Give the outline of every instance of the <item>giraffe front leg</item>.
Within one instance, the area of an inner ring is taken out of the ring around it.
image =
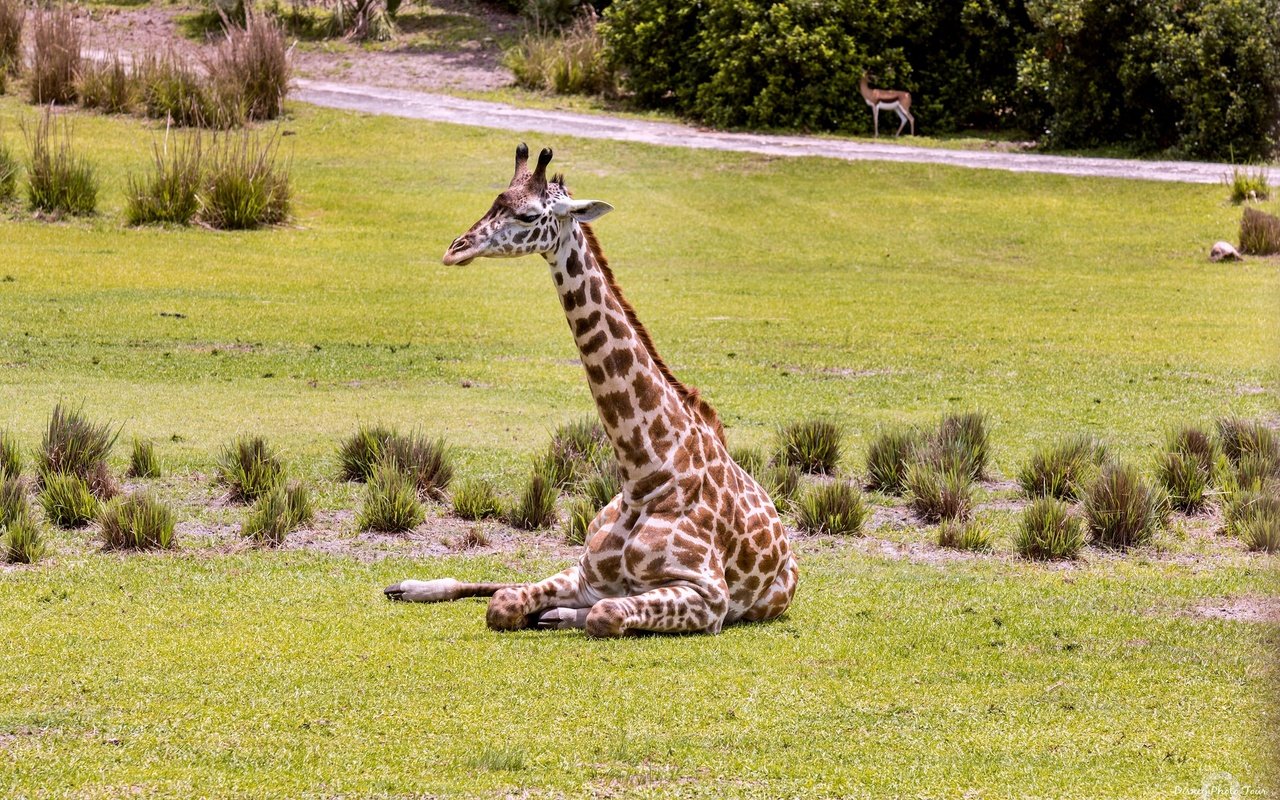
[[[635,596],[602,599],[591,608],[585,620],[586,633],[590,636],[600,638],[619,637],[631,632],[642,631],[677,633],[709,632],[719,633],[729,606],[725,600],[711,601],[690,586],[675,586],[655,589]]]
[[[505,631],[522,629],[533,626],[542,629],[562,626],[551,623],[560,621],[555,615],[548,617],[546,625],[539,624],[544,610],[562,608],[571,610],[590,606],[585,596],[584,585],[580,567],[576,565],[537,583],[517,585],[501,589],[493,594],[486,615],[487,625],[494,630]]]

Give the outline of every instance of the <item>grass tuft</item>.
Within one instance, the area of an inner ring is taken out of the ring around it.
[[[46,553],[48,548],[39,525],[29,509],[1,525],[3,537],[0,541],[0,558],[7,563],[31,564],[40,560]]]
[[[868,450],[866,465],[868,488],[893,494],[900,494],[906,490],[906,482],[907,470],[922,442],[922,435],[917,430],[899,429],[880,432],[872,442]]]
[[[481,526],[477,524],[472,526],[458,539],[450,542],[451,549],[458,550],[471,550],[489,546],[490,542],[489,538]]]
[[[5,76],[20,74],[22,65],[22,36],[26,18],[26,6],[23,0],[0,0],[0,73],[0,86],[3,86]]]
[[[768,462],[762,450],[755,447],[736,447],[729,450],[730,458],[744,470],[753,476],[759,476],[768,467]]]
[[[1269,255],[1280,253],[1280,217],[1247,206],[1243,211],[1239,236],[1241,253],[1254,255]]]
[[[290,532],[313,521],[315,513],[308,489],[299,482],[293,482],[286,486],[281,483],[258,499],[241,527],[241,535],[263,545],[276,547],[282,545]]]
[[[1213,484],[1216,467],[1220,454],[1217,442],[1211,433],[1190,425],[1183,425],[1170,432],[1166,438],[1164,449],[1156,456],[1156,479],[1167,493],[1173,507],[1186,512],[1195,512],[1204,507],[1208,501]]]
[[[134,106],[136,82],[123,58],[118,54],[106,60],[85,60],[78,75],[78,94],[81,105],[87,109],[94,109],[110,114],[128,114]]]
[[[99,187],[96,171],[85,157],[74,152],[71,147],[71,131],[69,122],[64,121],[61,127],[55,125],[53,115],[47,111],[33,129],[25,128],[30,154],[27,170],[28,176],[28,202],[30,209],[56,215],[88,216],[96,212]]]
[[[1246,166],[1242,167],[1233,167],[1232,173],[1223,179],[1229,189],[1231,202],[1238,205],[1244,202],[1255,202],[1267,200],[1270,196],[1270,188],[1267,170],[1259,167],[1256,171]]]
[[[1018,481],[1025,494],[1030,497],[1050,497],[1062,500],[1078,499],[1095,476],[1105,456],[1105,449],[1098,439],[1088,434],[1073,434],[1051,445],[1036,448],[1026,465],[1019,471]]]
[[[262,437],[241,436],[222,449],[216,465],[216,481],[227,488],[231,499],[238,502],[252,502],[277,487],[284,479],[284,466],[274,449],[270,447]]]
[[[927,522],[948,521],[962,521],[968,518],[972,508],[974,484],[969,472],[962,466],[955,465],[945,468],[929,463],[915,463],[907,468],[906,484],[911,506]]]
[[[196,127],[229,128],[244,123],[243,109],[237,98],[225,101],[213,91],[197,67],[175,52],[171,50],[160,55],[150,54],[137,60],[134,69],[134,77],[138,87],[142,109],[146,116],[180,127]]]
[[[794,422],[779,429],[776,463],[794,466],[804,472],[812,474],[833,474],[836,470],[842,454],[843,431],[837,424],[825,420],[814,419]]]
[[[786,509],[794,503],[800,491],[802,476],[800,469],[796,466],[784,464],[768,465],[756,480],[767,493],[777,509]]]
[[[99,501],[90,490],[89,486],[83,478],[74,474],[56,473],[43,476],[39,499],[47,520],[61,528],[78,528],[86,525],[96,517],[99,507]]]
[[[613,459],[612,447],[602,426],[595,418],[585,418],[580,420],[563,424],[554,431],[545,459],[544,474],[560,489],[570,488],[588,478],[599,464]]]
[[[392,463],[406,475],[416,487],[421,496],[439,500],[444,498],[446,490],[452,481],[454,469],[452,452],[443,438],[430,439],[423,434],[414,433],[406,435],[397,435],[387,440],[384,458]]]
[[[989,552],[994,549],[994,534],[990,527],[976,520],[970,520],[963,522],[956,520],[946,520],[938,528],[938,543],[940,547],[959,550],[979,552]]]
[[[1036,498],[1024,511],[1015,540],[1015,550],[1026,558],[1038,560],[1059,560],[1076,558],[1086,543],[1086,535],[1079,519],[1070,513],[1070,507],[1063,501],[1050,496]]]
[[[112,501],[103,507],[98,516],[104,550],[139,550],[168,549],[173,546],[175,531],[175,515],[169,507],[148,495],[135,493]]]
[[[857,487],[846,481],[839,480],[811,487],[795,504],[797,526],[804,532],[813,534],[850,535],[859,535],[870,511]]]
[[[33,13],[31,48],[31,67],[28,79],[28,94],[30,102],[40,105],[73,103],[77,97],[77,79],[82,67],[82,33],[75,19],[73,5],[61,4]]]
[[[983,478],[986,473],[990,455],[989,428],[986,415],[978,410],[945,415],[935,430],[926,435],[923,447],[916,453],[917,460],[937,466],[946,472],[957,471],[975,481]]]
[[[611,459],[602,466],[596,469],[581,485],[581,490],[584,497],[590,501],[594,509],[598,512],[611,502],[622,490],[621,481],[614,463]]]
[[[523,34],[515,45],[504,54],[504,63],[514,74],[516,84],[524,88],[549,91],[559,94],[608,94],[615,88],[615,77],[607,59],[604,41],[597,29],[594,15],[584,15],[569,27],[561,31],[533,29]]]
[[[37,456],[36,472],[42,484],[48,476],[59,474],[71,474],[84,481],[97,497],[107,499],[118,493],[118,488],[109,470],[107,458],[118,436],[118,430],[114,432],[108,424],[96,424],[90,421],[78,410],[69,410],[60,403],[54,407]]]
[[[1146,544],[1164,523],[1168,513],[1168,499],[1162,490],[1149,485],[1135,466],[1109,462],[1102,470],[1083,498],[1083,511],[1089,530],[1097,541],[1105,547],[1126,548]]]
[[[403,532],[413,529],[425,520],[426,512],[419,498],[416,484],[394,459],[387,458],[377,464],[367,479],[364,502],[357,519],[357,526],[361,529],[388,532]]]
[[[292,202],[289,166],[278,159],[278,140],[274,134],[264,138],[247,131],[237,135],[226,134],[210,148],[205,184],[198,197],[200,220],[209,227],[225,230],[242,230],[282,224],[290,217]]]
[[[20,447],[15,437],[7,431],[0,431],[0,481],[18,477],[21,473],[23,466],[23,460]]]
[[[589,497],[575,497],[569,501],[566,511],[565,537],[567,542],[574,545],[583,545],[586,541],[590,524],[595,518],[599,511]]]
[[[6,142],[0,140],[0,203],[8,203],[14,200],[17,196],[18,177],[21,170],[21,166],[18,158]]]
[[[1223,454],[1235,465],[1250,457],[1256,457],[1268,462],[1280,462],[1280,439],[1274,431],[1258,421],[1234,417],[1225,417],[1218,420],[1216,424]]]
[[[162,471],[160,461],[155,452],[153,441],[134,438],[130,456],[130,464],[127,474],[130,478],[149,479],[160,478]]]
[[[151,171],[144,176],[129,175],[124,217],[129,225],[162,223],[190,224],[199,210],[198,196],[204,180],[204,151],[201,137],[197,134],[175,139],[171,148],[167,135],[163,144],[152,143],[153,161]]]
[[[477,479],[467,479],[456,486],[451,493],[452,508],[456,516],[468,520],[480,520],[499,516],[501,512],[500,500],[492,484],[488,481]]]
[[[338,453],[339,469],[339,479],[345,481],[365,482],[388,450],[389,444],[400,436],[394,429],[378,425],[369,426],[360,425],[354,433],[341,443]]]
[[[1226,509],[1226,532],[1240,539],[1248,549],[1273,553],[1280,550],[1280,497],[1272,487],[1242,489],[1233,496]]]
[[[290,79],[288,49],[283,30],[278,21],[266,14],[256,13],[248,16],[243,26],[233,25],[227,28],[224,39],[204,65],[213,91],[223,106],[235,105],[239,114],[250,120],[272,120],[282,115]]]
[[[11,522],[30,512],[30,505],[28,499],[26,482],[17,477],[10,477],[0,480],[0,527],[6,526]]]
[[[542,471],[535,468],[530,475],[526,486],[508,512],[508,521],[513,527],[529,530],[535,530],[549,527],[554,523],[556,516],[555,504],[557,497],[557,490]]]

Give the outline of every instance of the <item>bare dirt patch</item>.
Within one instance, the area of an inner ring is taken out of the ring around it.
[[[1265,597],[1246,596],[1230,598],[1217,598],[1203,601],[1191,610],[1191,615],[1199,618],[1253,623],[1280,624],[1280,597]]]

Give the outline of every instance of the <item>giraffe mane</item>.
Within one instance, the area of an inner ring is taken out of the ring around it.
[[[726,443],[723,427],[714,408],[701,397],[698,390],[683,383],[675,376],[658,353],[648,332],[623,294],[590,225],[585,223],[579,223],[591,253],[604,276],[607,287],[621,306],[628,321],[636,332],[641,343],[665,379],[690,410],[712,429],[721,443]]]

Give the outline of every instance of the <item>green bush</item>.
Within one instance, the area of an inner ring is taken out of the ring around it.
[[[28,202],[30,209],[56,215],[66,214],[76,216],[92,215],[96,211],[99,187],[96,171],[86,158],[72,150],[70,124],[65,120],[59,132],[50,113],[45,113],[29,135],[30,159],[27,166],[28,182]]]
[[[105,499],[115,495],[119,490],[109,470],[107,458],[118,436],[119,430],[113,431],[108,424],[97,424],[90,421],[78,410],[69,410],[59,403],[54,408],[37,454],[36,472],[42,484],[48,476],[59,474],[74,475],[86,483],[96,496]]]
[[[156,455],[153,441],[134,438],[130,458],[130,465],[127,473],[129,477],[143,479],[159,478],[161,474],[161,465],[159,459]]]
[[[795,504],[797,526],[805,533],[839,535],[859,535],[870,512],[860,491],[850,483],[838,480],[812,487]]]
[[[387,451],[391,441],[400,437],[394,429],[378,425],[369,426],[360,425],[354,433],[341,443],[338,454],[339,466],[339,480],[365,482]]]
[[[960,466],[945,468],[927,463],[915,463],[908,467],[906,481],[911,506],[924,520],[931,522],[967,519],[972,509],[974,483],[968,472]]]
[[[392,460],[381,461],[367,478],[364,502],[357,519],[357,526],[361,529],[388,532],[401,532],[411,530],[424,521],[426,516],[425,510],[418,496],[418,489],[414,481]]]
[[[31,564],[41,559],[48,550],[40,526],[28,510],[0,526],[3,537],[0,541],[0,557],[7,563]]]
[[[463,481],[451,492],[451,501],[455,515],[465,520],[479,520],[499,516],[501,512],[501,504],[495,489],[488,481],[471,479]]]
[[[102,508],[98,516],[103,546],[105,550],[135,550],[168,549],[173,546],[175,531],[175,518],[172,510],[162,503],[144,494],[132,494],[112,501]]]
[[[990,552],[994,547],[994,534],[988,526],[976,520],[971,520],[963,522],[955,519],[943,521],[938,530],[938,543],[940,547],[951,549],[980,552]]]
[[[905,490],[907,470],[922,442],[922,435],[916,430],[892,430],[879,433],[869,447],[866,462],[866,469],[869,488],[894,494],[899,494]]]
[[[1231,174],[1225,178],[1225,182],[1229,188],[1231,201],[1238,205],[1245,202],[1255,202],[1267,200],[1270,196],[1271,190],[1268,173],[1265,168],[1260,168],[1255,171],[1247,167],[1233,167]]]
[[[242,525],[241,535],[258,543],[270,546],[281,546],[290,532],[311,522],[315,515],[309,491],[300,482],[293,482],[287,486],[280,484],[259,498]]]
[[[143,177],[129,175],[124,217],[129,225],[160,223],[190,224],[199,209],[198,196],[204,181],[204,148],[199,134],[175,139],[171,148],[167,138],[163,145],[153,143],[153,169]]]
[[[1024,511],[1015,540],[1015,550],[1024,557],[1039,560],[1074,559],[1087,542],[1086,537],[1079,519],[1073,516],[1066,502],[1048,496],[1035,499]]]
[[[276,488],[284,479],[284,465],[274,449],[270,447],[262,437],[243,436],[236,439],[224,448],[219,455],[216,466],[216,481],[227,488],[231,499],[238,502],[253,502],[263,495]]]
[[[1051,497],[1059,499],[1078,499],[1097,473],[1106,453],[1105,449],[1096,437],[1085,434],[1074,434],[1051,445],[1036,448],[1028,462],[1018,473],[1018,482],[1028,497]]]
[[[1111,463],[1103,467],[1098,477],[1089,488],[1083,499],[1083,512],[1091,533],[1101,545],[1117,548],[1126,548],[1147,543],[1165,522],[1168,510],[1168,498],[1162,491],[1147,484],[1138,469],[1130,465]]]
[[[842,454],[843,430],[836,424],[827,420],[813,419],[789,424],[779,429],[776,462],[796,467],[803,472],[814,474],[833,474],[836,470]]]
[[[604,43],[593,16],[583,16],[566,30],[533,30],[526,32],[504,56],[504,63],[512,71],[517,85],[529,89],[550,91],[556,94],[608,94],[614,90],[614,76],[612,68],[606,58]]]
[[[39,499],[47,519],[55,525],[64,528],[78,528],[86,525],[95,518],[99,507],[98,500],[93,494],[84,479],[74,474],[57,473],[43,475]]]

